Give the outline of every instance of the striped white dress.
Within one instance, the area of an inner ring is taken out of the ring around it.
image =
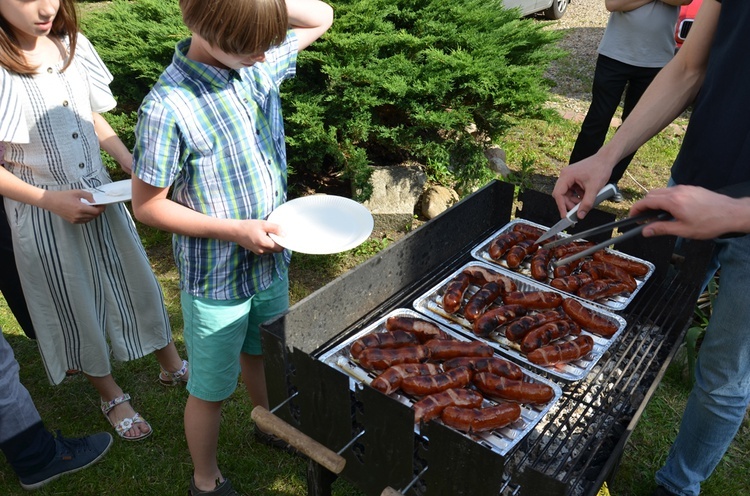
[[[13,236],[13,243],[24,292],[37,334],[37,340],[49,379],[54,384],[61,383],[67,369],[77,369],[97,378],[110,373],[110,353],[116,360],[131,360],[167,346],[171,339],[171,332],[160,286],[153,273],[131,217],[122,203],[109,205],[101,216],[88,224],[74,225],[47,211],[5,198],[5,203]],[[62,73],[62,66],[42,67],[34,77],[20,76],[0,69],[0,142],[4,142],[6,168],[24,181],[49,190],[77,189],[112,182],[101,160],[99,144],[93,127],[92,112],[103,112],[114,108],[115,102],[108,85],[112,77],[88,40],[79,34],[74,62]]]

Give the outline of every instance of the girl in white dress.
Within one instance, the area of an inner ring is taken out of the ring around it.
[[[132,156],[99,113],[112,109],[116,103],[108,87],[112,77],[88,40],[78,32],[74,0],[0,0],[0,108],[0,140],[5,146],[5,167],[0,167],[0,195],[4,196],[19,272],[46,371],[52,384],[60,384],[70,369],[82,371],[100,395],[102,411],[120,436],[130,441],[150,436],[151,426],[130,406],[130,396],[124,393],[111,375],[110,350],[116,360],[131,360],[154,352],[162,368],[159,378],[164,384],[175,385],[187,381],[187,362],[181,360],[174,345],[160,287],[152,271],[130,215],[122,203],[94,206],[83,201],[93,202],[93,195],[86,190],[112,182],[100,158],[100,145],[130,174]]]

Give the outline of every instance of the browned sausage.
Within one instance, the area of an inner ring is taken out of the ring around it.
[[[424,343],[431,339],[445,339],[449,337],[448,334],[441,329],[436,324],[420,318],[404,316],[391,316],[386,321],[385,326],[388,331],[403,330],[415,334],[420,343]]]
[[[512,403],[501,403],[497,405],[479,409],[473,408],[466,408],[451,406],[445,408],[440,416],[444,424],[454,428],[463,432],[476,433],[488,431],[502,428],[519,419],[521,415],[521,408],[518,404]]]
[[[520,266],[520,265],[527,256],[534,253],[538,249],[538,245],[535,244],[535,240],[531,239],[526,239],[513,246],[508,252],[505,258],[507,266],[512,269]]]
[[[468,385],[471,381],[473,373],[468,367],[460,367],[435,375],[414,375],[404,378],[401,383],[401,390],[408,394],[418,396],[425,396],[447,390],[447,389],[462,388]]]
[[[548,291],[514,291],[503,296],[503,300],[506,305],[520,305],[528,309],[550,309],[560,306],[562,302],[562,297],[559,293]]]
[[[617,266],[604,262],[590,260],[585,262],[581,266],[581,270],[591,274],[596,274],[598,279],[614,279],[619,280],[627,284],[628,292],[633,292],[637,287],[637,282],[632,276],[623,269]]]
[[[565,265],[557,266],[553,269],[553,274],[554,278],[566,277],[573,274],[583,262],[583,259],[577,259]]]
[[[435,375],[441,373],[438,365],[431,363],[417,363],[413,364],[405,364],[395,365],[388,368],[371,381],[371,387],[386,394],[390,394],[396,391],[400,388],[401,383],[404,378],[414,375]]]
[[[512,322],[506,326],[505,335],[510,341],[519,342],[533,329],[549,322],[552,322],[564,318],[565,314],[558,310],[549,310],[544,312],[524,316]]]
[[[515,291],[517,289],[513,280],[506,276],[479,266],[470,266],[465,268],[462,272],[470,277],[472,283],[476,285],[481,286],[490,282],[494,282],[500,284],[505,292]]]
[[[585,299],[594,300],[620,295],[621,294],[630,292],[628,284],[622,281],[614,279],[599,279],[585,285],[580,288],[576,293],[579,296]]]
[[[492,259],[497,260],[504,256],[512,246],[527,238],[523,233],[516,231],[511,231],[502,234],[493,239],[490,244],[488,250],[488,254]]]
[[[620,267],[630,274],[636,277],[642,277],[648,274],[649,268],[647,265],[637,261],[628,259],[606,251],[602,250],[594,253],[592,256],[594,260],[606,262]]]
[[[361,366],[367,369],[374,370],[384,370],[391,366],[406,363],[417,363],[425,361],[429,358],[429,349],[424,345],[415,345],[401,348],[367,348],[362,351],[358,359]]]
[[[427,396],[418,401],[413,404],[413,408],[415,413],[415,423],[426,422],[439,416],[446,407],[450,406],[454,406],[476,408],[482,405],[484,399],[482,395],[475,391],[467,389],[450,389],[442,392]]]
[[[618,331],[619,325],[615,322],[604,316],[586,307],[578,301],[572,298],[568,298],[563,301],[562,306],[566,314],[583,328],[588,331],[604,337],[610,337]]]
[[[591,247],[595,244],[592,242],[584,242],[572,241],[572,242],[560,245],[556,247],[552,248],[552,254],[553,258],[558,259],[562,259]]]
[[[523,233],[528,239],[537,240],[545,231],[537,227],[519,222],[513,225],[512,230]]]
[[[557,289],[571,293],[575,293],[580,287],[593,281],[596,279],[595,275],[584,272],[581,273],[560,277],[553,278],[550,282],[551,286]]]
[[[453,358],[465,356],[470,357],[489,357],[493,355],[493,348],[488,344],[475,341],[441,340],[436,340],[427,341],[424,346],[427,347],[430,358],[434,360],[445,360]]]
[[[447,313],[452,314],[459,310],[463,301],[464,294],[468,288],[471,281],[469,276],[464,273],[459,273],[454,279],[447,284],[443,296],[443,308]]]
[[[493,331],[499,327],[527,313],[527,309],[520,305],[504,305],[491,309],[485,312],[473,322],[472,329],[474,333],[479,336],[487,336]]]
[[[546,345],[556,340],[568,335],[579,335],[581,330],[579,325],[571,320],[564,319],[545,324],[529,332],[523,339],[520,346],[523,353],[528,353],[536,349]]]
[[[498,298],[504,294],[504,288],[499,283],[493,282],[489,282],[484,285],[475,293],[470,297],[465,306],[463,312],[464,317],[471,322],[477,319],[480,315],[484,313],[487,307],[491,304]]]
[[[540,365],[548,366],[560,363],[564,363],[577,360],[584,357],[593,350],[594,341],[592,337],[588,335],[583,334],[570,341],[563,343],[556,343],[545,346],[533,351],[527,355],[528,360],[535,364]]]
[[[539,248],[533,255],[531,259],[531,272],[532,276],[535,280],[543,282],[547,280],[549,275],[548,268],[549,262],[551,257],[551,253],[549,249]]]
[[[355,359],[359,357],[361,353],[364,349],[373,347],[382,348],[398,348],[406,346],[419,344],[415,335],[406,331],[396,330],[397,331],[375,332],[364,335],[352,343],[350,347],[350,353]]]
[[[539,382],[529,382],[510,379],[485,372],[481,372],[474,375],[473,383],[480,391],[490,397],[502,399],[518,403],[531,404],[545,404],[554,398],[554,390],[546,384]]]
[[[494,356],[492,357],[459,357],[445,361],[442,365],[444,370],[450,370],[457,367],[466,366],[475,372],[488,372],[512,379],[522,379],[524,374],[521,368],[515,364],[506,360]]]

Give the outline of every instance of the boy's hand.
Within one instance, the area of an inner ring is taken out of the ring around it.
[[[102,205],[90,205],[81,201],[83,198],[89,202],[94,202],[94,197],[90,192],[79,190],[67,190],[65,191],[46,191],[43,196],[43,203],[41,207],[61,217],[67,221],[74,224],[83,224],[95,219],[104,212],[106,206]]]
[[[241,236],[235,240],[238,244],[258,255],[273,252],[281,252],[284,248],[279,245],[268,235],[269,233],[281,236],[283,235],[281,228],[278,224],[273,223],[263,220],[247,220],[242,222]]]

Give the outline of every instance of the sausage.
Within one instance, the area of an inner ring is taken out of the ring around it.
[[[592,256],[594,260],[605,262],[615,265],[623,269],[630,274],[636,277],[642,277],[648,274],[649,268],[647,265],[637,261],[628,259],[606,251],[602,250],[594,253]]]
[[[539,365],[548,366],[560,363],[564,363],[581,359],[593,350],[594,341],[592,337],[586,334],[582,334],[573,340],[562,343],[551,344],[537,349],[527,355],[527,359],[533,363]]]
[[[435,375],[414,375],[404,378],[401,383],[401,390],[408,394],[418,396],[425,396],[447,390],[447,389],[462,388],[468,385],[471,381],[473,373],[468,367],[460,367]]]
[[[373,347],[382,348],[398,348],[406,346],[419,344],[416,336],[408,332],[400,330],[395,331],[375,332],[364,335],[352,343],[350,347],[350,352],[353,358],[358,358],[364,349]]]
[[[583,262],[583,259],[577,259],[565,265],[557,266],[553,269],[553,274],[554,278],[566,277],[573,274]]]
[[[367,348],[362,351],[358,359],[360,365],[366,369],[375,370],[384,370],[391,366],[406,363],[419,363],[425,361],[429,358],[429,349],[424,345],[414,345],[400,348]]]
[[[480,315],[484,313],[487,307],[491,304],[504,293],[504,288],[499,283],[493,282],[489,282],[483,285],[468,301],[465,306],[463,312],[464,317],[471,322],[477,319]]]
[[[550,309],[560,306],[562,302],[562,297],[559,293],[548,291],[514,291],[503,296],[503,300],[506,305],[511,305],[515,304],[520,305],[528,309]]]
[[[571,293],[575,293],[580,287],[595,280],[596,276],[593,274],[585,272],[562,277],[557,277],[550,280],[550,285],[557,289]]]
[[[493,355],[493,348],[488,344],[476,341],[442,340],[435,339],[426,342],[424,346],[428,349],[429,357],[434,360],[445,360],[453,358],[465,356],[470,357],[489,357]]]
[[[523,233],[526,237],[530,239],[537,240],[545,231],[542,229],[526,224],[518,222],[514,225],[512,229],[514,231]]]
[[[473,322],[472,329],[474,333],[479,336],[487,336],[493,331],[499,327],[527,313],[527,309],[520,305],[505,305],[488,310],[481,315]]]
[[[413,364],[406,364],[394,365],[388,368],[371,381],[370,385],[375,389],[385,394],[391,394],[399,389],[403,379],[413,375],[435,375],[441,373],[438,365],[431,363],[417,363]]]
[[[582,298],[590,300],[595,300],[618,295],[630,292],[628,284],[622,281],[614,279],[598,279],[581,287],[576,293],[576,294]]]
[[[529,382],[510,379],[485,372],[476,373],[473,380],[474,385],[483,393],[490,397],[498,398],[517,403],[530,404],[545,404],[554,398],[554,391],[552,387],[540,382]]]
[[[564,319],[545,324],[532,330],[525,336],[521,342],[521,351],[527,354],[536,349],[546,345],[556,340],[568,335],[575,335],[580,334],[581,329],[579,325],[571,320]]]
[[[446,339],[450,336],[436,324],[420,318],[403,316],[391,316],[386,321],[385,325],[386,329],[390,331],[401,330],[409,332],[415,335],[420,343],[422,344],[431,339]]]
[[[446,425],[466,433],[478,433],[502,428],[514,422],[520,418],[521,414],[521,408],[518,404],[512,403],[501,403],[497,405],[479,409],[475,408],[467,408],[452,406],[446,407],[441,414],[441,420]]]
[[[595,245],[593,242],[583,241],[572,241],[572,242],[560,245],[552,249],[552,254],[553,258],[558,259],[563,259],[569,256],[582,251]]]
[[[459,273],[454,279],[447,284],[443,296],[443,308],[447,313],[452,314],[459,310],[463,301],[464,294],[468,288],[471,281],[470,277],[464,273]]]
[[[524,316],[507,325],[505,331],[505,335],[508,340],[515,342],[521,341],[531,330],[544,324],[564,318],[565,314],[558,310],[549,310],[544,312]]]
[[[627,284],[628,290],[629,292],[633,292],[637,287],[637,282],[632,276],[623,269],[617,266],[604,262],[591,260],[584,262],[581,266],[581,270],[585,272],[597,274],[597,279],[614,279],[619,280]]]
[[[448,360],[442,364],[443,370],[449,370],[463,366],[469,367],[473,372],[490,372],[496,375],[519,380],[523,378],[524,374],[521,368],[517,365],[504,359],[492,356],[494,357],[459,357]]]
[[[531,259],[531,275],[535,280],[543,282],[548,279],[548,267],[551,256],[551,253],[549,249],[539,248],[533,255]]]
[[[488,248],[488,254],[492,259],[497,260],[504,256],[510,248],[526,238],[526,237],[523,233],[516,231],[512,231],[501,234],[492,240]]]
[[[512,247],[508,252],[505,258],[507,266],[512,269],[519,267],[525,258],[529,255],[534,253],[538,248],[538,246],[533,239],[525,239]]]
[[[482,405],[484,399],[482,395],[475,391],[467,389],[451,389],[435,394],[429,395],[414,403],[413,407],[415,414],[415,423],[426,422],[439,416],[446,407],[452,406],[476,408]]]
[[[505,292],[515,291],[517,289],[514,281],[510,278],[506,276],[479,266],[470,266],[465,268],[462,272],[470,277],[472,283],[481,286],[490,282],[494,282],[500,284]]]
[[[567,315],[584,329],[588,331],[604,337],[610,337],[618,331],[620,325],[586,307],[578,301],[572,298],[568,298],[563,301],[562,307]]]

